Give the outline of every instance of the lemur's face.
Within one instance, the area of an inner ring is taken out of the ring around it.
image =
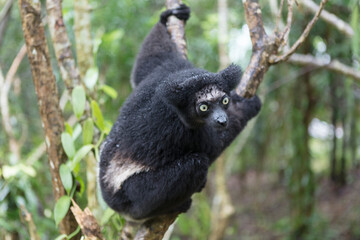
[[[217,128],[225,128],[228,123],[228,117],[226,111],[230,103],[230,97],[226,93],[221,90],[215,85],[209,85],[200,90],[196,95],[195,108],[198,122]]]

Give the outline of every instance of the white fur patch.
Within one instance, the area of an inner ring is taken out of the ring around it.
[[[106,173],[103,177],[103,181],[107,183],[109,188],[113,190],[113,192],[115,192],[121,189],[121,187],[125,180],[126,180],[133,175],[142,172],[146,172],[150,170],[150,167],[148,167],[130,160],[124,159],[116,159],[116,157],[111,160],[111,161],[106,171]]]
[[[209,85],[205,87],[198,92],[196,94],[196,98],[198,103],[203,102],[208,102],[215,101],[225,95],[225,93],[219,89],[216,85]]]

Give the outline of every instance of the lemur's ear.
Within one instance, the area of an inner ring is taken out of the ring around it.
[[[234,89],[237,85],[239,82],[242,75],[242,71],[240,67],[238,65],[232,64],[225,69],[219,72],[220,75],[223,80],[225,80],[225,84],[224,88],[228,88],[226,90],[228,91]]]

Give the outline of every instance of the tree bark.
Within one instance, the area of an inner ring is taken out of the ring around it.
[[[333,78],[334,79],[330,79],[330,95],[331,101],[332,115],[331,120],[333,127],[333,132],[332,147],[330,159],[330,179],[334,182],[336,182],[338,177],[337,174],[337,142],[336,131],[338,116],[339,109],[338,108],[338,98],[336,92],[337,86],[337,82],[336,84],[337,79]]]
[[[62,184],[59,173],[59,166],[66,161],[67,158],[62,147],[61,140],[61,134],[64,130],[64,122],[61,110],[59,106],[59,100],[56,82],[52,69],[46,41],[44,27],[41,20],[41,6],[39,1],[19,0],[19,6],[25,40],[35,88],[37,94],[40,113],[42,124],[44,130],[47,149],[48,158],[52,180],[53,192],[56,200],[65,194],[65,191]],[[60,232],[66,234],[70,234],[76,229],[77,225],[73,215],[69,212],[60,223]]]
[[[61,0],[47,0],[46,5],[48,16],[47,20],[53,43],[57,60],[61,75],[70,94],[74,86],[81,84],[79,72],[76,67],[74,58],[71,50],[71,46],[69,38],[66,29],[62,13]]]
[[[174,16],[170,16],[168,19],[167,24],[167,28],[171,36],[172,41],[175,43],[179,51],[186,60],[187,58],[187,50],[185,32],[185,24],[183,20],[180,20]],[[183,3],[182,2],[181,0],[166,0],[166,8],[169,9],[173,9],[179,7],[179,5]]]
[[[74,9],[75,7],[74,16],[74,25],[76,41],[76,49],[80,74],[81,78],[84,78],[88,69],[94,67],[93,48],[93,43],[91,35],[90,9],[89,5],[88,0],[78,0],[74,2]]]

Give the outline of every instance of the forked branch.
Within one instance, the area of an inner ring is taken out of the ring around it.
[[[287,24],[283,32],[279,33],[276,26],[274,35],[268,36],[265,31],[260,6],[258,0],[244,0],[243,2],[245,13],[246,21],[248,25],[253,48],[252,51],[252,56],[249,64],[244,73],[240,83],[236,90],[239,95],[247,98],[252,97],[255,93],[270,65],[285,61],[299,48],[309,34],[312,28],[318,19],[324,6],[328,0],[322,0],[320,6],[312,20],[309,23],[299,38],[291,48],[283,54],[279,56],[277,54],[281,46],[288,41],[288,35],[292,24],[293,6],[294,0],[287,0],[288,8]],[[280,13],[277,18],[277,26],[279,25]],[[281,1],[281,9],[283,6],[283,1]]]

